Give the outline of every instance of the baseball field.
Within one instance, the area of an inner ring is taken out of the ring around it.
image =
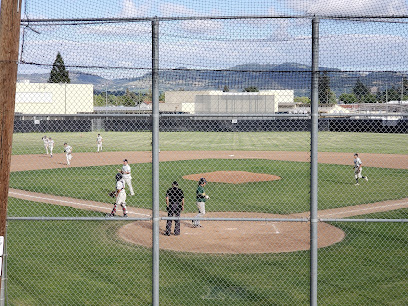
[[[8,228],[8,290],[11,304],[36,304],[46,301],[55,304],[120,304],[124,302],[136,305],[151,304],[151,250],[148,243],[151,233],[149,225],[142,222],[33,222],[11,221]],[[171,305],[202,304],[245,305],[268,301],[268,304],[308,304],[309,282],[308,222],[302,222],[300,228],[286,227],[285,222],[255,222],[219,223],[203,222],[204,228],[192,229],[189,222],[184,221],[180,237],[164,237],[160,239],[164,247],[161,252],[160,301]],[[244,183],[209,182],[207,188],[211,198],[207,204],[208,216],[239,217],[249,216],[306,218],[309,207],[309,134],[300,132],[287,133],[160,133],[160,195],[164,196],[172,181],[177,180],[187,196],[184,216],[195,216],[195,181],[182,177],[220,171],[237,173],[272,174],[281,178],[276,180]],[[114,188],[114,176],[123,159],[128,158],[132,168],[133,184],[136,195],[128,198],[127,203],[134,215],[150,215],[151,201],[151,133],[112,133],[104,133],[104,153],[96,153],[96,133],[57,133],[49,134],[56,142],[53,158],[45,156],[40,134],[14,134],[12,168],[10,184],[15,196],[11,193],[8,216],[103,216],[112,206],[112,200],[106,194]],[[407,217],[408,141],[405,134],[331,133],[322,132],[319,136],[319,206],[320,216],[403,219]],[[392,304],[404,304],[408,302],[405,295],[407,262],[406,255],[407,230],[402,223],[352,223],[338,222],[322,225],[319,237],[319,280],[322,284],[319,302],[330,305],[383,301],[385,296]],[[354,151],[360,153],[368,180],[355,187],[352,167]],[[74,149],[72,164],[69,168],[63,163],[62,142],[68,142]],[[243,243],[257,252],[238,252]],[[187,249],[183,239],[197,249]],[[193,241],[204,241],[199,249]],[[216,245],[216,249],[207,249],[207,245]],[[25,192],[27,198],[15,194]],[[164,216],[164,200],[160,206]],[[368,281],[376,286],[364,286]],[[252,230],[251,237],[244,236]],[[279,252],[279,245],[286,246]],[[35,277],[28,277],[35,270]]]

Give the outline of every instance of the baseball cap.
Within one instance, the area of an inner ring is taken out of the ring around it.
[[[128,162],[128,160],[126,159],[124,159],[123,162]]]
[[[176,186],[178,186],[178,185],[177,181],[173,181],[173,183],[172,184]]]

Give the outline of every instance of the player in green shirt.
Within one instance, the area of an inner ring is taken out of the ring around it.
[[[205,178],[200,178],[196,192],[196,202],[198,210],[199,213],[195,216],[197,217],[201,217],[205,215],[205,203],[208,198],[209,200],[209,196],[205,193],[205,186],[207,182]],[[197,220],[193,220],[193,227],[202,227],[199,221]]]

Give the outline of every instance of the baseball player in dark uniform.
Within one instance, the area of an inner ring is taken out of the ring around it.
[[[178,186],[177,181],[174,181],[171,188],[168,189],[166,193],[166,207],[169,217],[180,217],[181,211],[184,210],[184,194],[182,190]],[[166,229],[165,235],[170,236],[172,224],[172,220],[167,220]],[[174,235],[180,235],[180,220],[176,220],[175,223]]]

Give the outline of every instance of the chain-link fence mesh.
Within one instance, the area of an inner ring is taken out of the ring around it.
[[[148,305],[154,302],[154,277],[159,278],[159,304],[182,305],[309,305],[311,285],[310,219],[312,116],[312,14],[322,15],[319,25],[318,128],[318,301],[322,304],[406,304],[406,268],[408,153],[407,124],[408,106],[406,60],[407,35],[405,18],[389,18],[397,8],[404,15],[406,6],[396,3],[392,8],[368,3],[365,11],[346,1],[354,13],[343,11],[333,4],[293,2],[277,5],[271,2],[186,4],[154,2],[137,5],[133,1],[111,4],[90,1],[76,6],[70,2],[44,5],[33,0],[24,2],[18,76],[8,211],[5,302],[11,305]],[[159,154],[159,273],[155,276],[154,229],[154,153]],[[158,24],[159,70],[152,70],[153,19]],[[159,108],[159,146],[154,148],[154,106]],[[152,86],[152,75],[157,72],[159,80],[157,101]]]

